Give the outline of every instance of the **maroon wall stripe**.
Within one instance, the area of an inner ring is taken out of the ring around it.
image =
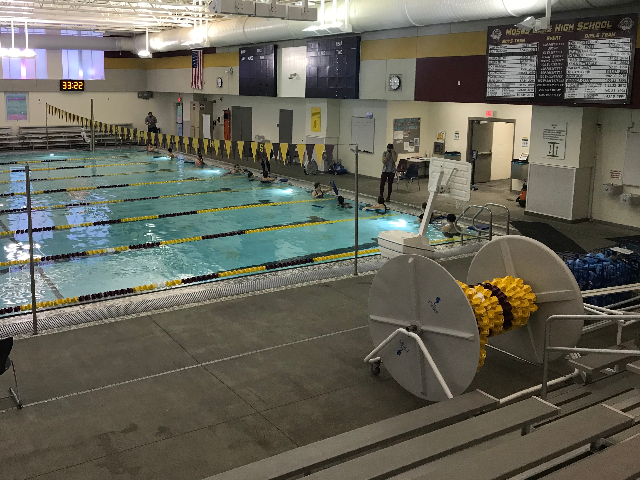
[[[416,66],[415,101],[441,102],[478,103],[485,103],[486,65],[486,56],[457,56],[455,57],[444,57],[418,58]]]
[[[415,101],[441,102],[474,103],[488,103],[485,98],[486,78],[486,56],[458,56],[454,57],[417,58],[416,65]],[[636,49],[636,58],[632,83],[632,92],[630,105],[614,105],[580,104],[575,106],[592,107],[631,108],[640,110],[640,49]]]

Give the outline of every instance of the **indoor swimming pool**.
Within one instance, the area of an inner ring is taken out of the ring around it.
[[[29,256],[25,188],[23,164],[30,161],[35,253],[37,301],[40,307],[59,305],[66,299],[86,300],[143,290],[150,285],[156,288],[339,259],[353,251],[354,229],[354,209],[338,208],[335,195],[313,200],[309,191],[280,181],[268,184],[248,180],[245,176],[226,175],[226,170],[210,166],[198,167],[193,164],[133,149],[93,152],[47,152],[0,156],[0,221],[2,249],[0,255],[0,308],[4,312],[30,303]],[[384,215],[361,210],[359,224],[359,249],[366,251],[376,249],[378,232],[397,228],[417,233],[416,217],[391,211]],[[442,234],[432,227],[429,237],[437,240]]]

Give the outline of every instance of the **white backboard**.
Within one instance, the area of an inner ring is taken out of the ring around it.
[[[468,202],[470,199],[470,195],[472,164],[467,162],[433,157],[430,159],[429,176],[429,192],[435,191],[437,187],[437,180],[441,171],[445,171],[438,194],[440,196],[445,196],[453,198],[457,200]]]

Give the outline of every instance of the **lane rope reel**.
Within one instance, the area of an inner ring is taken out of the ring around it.
[[[486,346],[489,338],[521,327],[526,325],[532,313],[536,312],[538,308],[535,303],[536,297],[530,286],[525,284],[522,279],[508,276],[501,278],[496,278],[491,281],[471,286],[459,281],[458,282],[466,296],[474,312],[477,323],[480,340],[480,355],[478,365],[478,371],[483,366],[486,358]]]
[[[557,254],[541,243],[523,236],[501,236],[485,244],[474,257],[469,268],[466,283],[460,282],[439,263],[423,256],[401,255],[387,261],[376,274],[369,293],[369,326],[374,348],[363,360],[370,365],[374,374],[381,363],[400,385],[416,396],[431,401],[440,401],[466,392],[485,360],[487,343],[501,351],[530,363],[539,364],[543,361],[546,320],[553,315],[581,315],[584,311],[581,291],[571,271]],[[555,323],[549,333],[549,343],[555,346],[575,346],[582,335],[583,321],[578,319]]]

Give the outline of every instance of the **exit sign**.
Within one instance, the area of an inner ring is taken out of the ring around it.
[[[494,117],[494,111],[486,111],[485,113],[485,117]]]

